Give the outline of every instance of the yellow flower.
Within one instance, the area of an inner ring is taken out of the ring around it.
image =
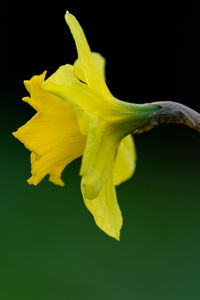
[[[31,152],[31,171],[32,175],[28,182],[36,185],[49,173],[49,180],[59,185],[64,185],[61,175],[66,165],[78,157],[83,156],[80,171],[81,179],[81,190],[85,204],[94,217],[96,223],[105,233],[119,240],[122,218],[116,197],[115,186],[131,177],[135,168],[136,154],[133,139],[130,133],[143,126],[146,121],[160,106],[149,104],[140,105],[123,102],[117,99],[111,94],[104,80],[104,72],[105,60],[99,53],[91,52],[83,31],[75,17],[67,12],[65,17],[75,41],[78,53],[78,58],[72,66],[68,64],[61,67],[45,81],[45,72],[41,75],[35,76],[29,81],[25,81],[26,88],[30,94],[30,98],[26,97],[22,99],[28,103],[38,112],[31,120],[17,130],[14,134]]]

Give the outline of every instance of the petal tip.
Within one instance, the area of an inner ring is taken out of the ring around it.
[[[22,98],[23,101],[29,103],[31,98],[26,96]]]
[[[68,9],[65,14],[65,19],[68,25],[69,18],[73,16],[72,13],[71,15]]]
[[[116,232],[110,232],[103,229],[104,232],[109,236],[113,238],[118,242],[120,242],[120,230]]]
[[[16,138],[16,135],[17,131],[13,132],[12,131],[12,135]]]
[[[32,185],[36,185],[34,182],[33,176],[31,177],[27,180],[27,183],[30,185],[34,184]]]
[[[106,233],[111,237],[113,238],[118,242],[120,242],[120,230],[119,232],[108,234],[110,233]]]
[[[36,186],[39,184],[42,179],[43,178],[38,178],[37,176],[33,175],[27,180],[27,181],[29,185],[33,185]]]
[[[70,15],[69,11],[70,10],[66,10],[65,16],[66,18],[69,13]]]
[[[49,178],[49,181],[55,184],[55,185],[64,186],[65,186],[65,184],[62,179],[57,177],[58,176],[52,176],[52,174]]]
[[[14,132],[12,132],[12,135],[17,139],[19,139],[20,135],[19,130],[20,128]]]
[[[23,82],[25,87],[28,92],[30,92],[30,84],[29,80],[24,80]]]
[[[114,237],[119,243],[120,241],[120,235],[116,235],[118,236]]]

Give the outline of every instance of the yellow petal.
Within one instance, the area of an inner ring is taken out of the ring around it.
[[[114,173],[114,181],[115,185],[118,185],[127,180],[132,176],[135,170],[136,162],[136,153],[134,141],[132,135],[128,135],[121,141],[118,150],[117,149],[117,154],[115,162]]]
[[[61,178],[62,173],[66,165],[64,163],[63,165],[54,169],[49,172],[49,181],[50,181],[56,184],[57,185],[64,186],[64,182],[63,181]]]
[[[113,167],[118,144],[119,142],[114,131],[113,130],[112,125],[106,122],[102,119],[96,116],[96,120],[94,117],[91,121],[83,156],[80,174],[83,176],[82,181],[82,189],[84,196],[88,199],[93,199],[97,197],[103,187],[105,182]]]
[[[74,16],[67,12],[65,18],[67,23],[70,28],[70,29],[75,41],[82,71],[86,80],[86,82],[90,88],[94,92],[98,95],[100,95],[106,98],[108,98],[112,97],[112,96],[106,85],[104,80],[96,65],[93,60],[89,46],[84,33],[80,25],[77,20]]]
[[[118,205],[113,179],[112,172],[111,172],[104,185],[104,186],[99,195],[96,199],[92,199],[92,200],[86,198],[83,192],[83,197],[85,204],[88,209],[93,215],[94,218],[97,225],[102,230],[107,234],[112,237],[113,237],[118,240],[119,240],[120,236],[120,230],[122,226],[122,222],[123,222],[121,213],[120,209]]]
[[[62,66],[58,68],[58,70],[49,77],[46,80],[42,85],[45,90],[54,94],[65,101],[76,110],[77,106],[85,111],[93,112],[98,110],[100,103],[100,99],[93,94],[87,85],[79,81],[74,74],[73,70],[71,65],[67,64]]]
[[[105,82],[105,63],[106,63],[105,59],[100,53],[96,52],[92,52],[92,57],[95,64],[99,72],[100,73],[104,80]]]
[[[66,163],[65,163],[60,167],[58,167],[54,169],[49,172],[49,181],[50,181],[57,185],[64,186],[64,183],[62,179],[61,178],[62,173],[66,165]],[[37,163],[37,160],[39,160],[39,156],[32,152],[31,155],[31,169],[33,170],[35,167],[35,163]],[[43,177],[42,175],[38,182],[38,174],[37,177],[33,175],[28,179],[28,183],[31,184],[37,185],[39,182]],[[38,156],[38,159],[37,158]],[[32,172],[33,174],[33,171]]]
[[[61,170],[63,170],[66,165],[74,159],[82,155],[85,143],[85,139],[81,134],[75,113],[69,105],[57,97],[42,89],[42,83],[44,79],[44,74],[39,76],[34,76],[30,81],[26,81],[26,86],[31,95],[31,98],[27,97],[24,100],[34,107],[38,111],[34,117],[23,126],[18,129],[13,135],[20,140],[32,153],[31,157],[32,171],[31,169],[32,175],[28,182],[36,185],[42,180],[45,175],[50,174],[50,180],[58,184],[63,185],[59,178],[61,175]]]
[[[91,52],[92,58],[99,72],[105,81],[105,59],[101,54],[96,52]],[[75,61],[74,66],[74,72],[75,76],[79,78],[81,81],[85,82],[87,81],[84,74],[81,66],[81,62],[79,58]]]
[[[87,128],[90,118],[90,112],[94,113],[100,110],[101,103],[101,99],[95,96],[90,90],[87,85],[79,81],[73,72],[70,65],[62,66],[52,75],[43,83],[43,89],[57,96],[62,99],[71,106],[76,113],[79,123],[82,134],[87,134]]]
[[[64,183],[61,178],[62,172],[64,169],[66,165],[66,163],[65,163],[61,166],[51,170],[49,173],[49,180],[57,185],[64,186]],[[31,163],[32,171],[35,167],[35,163],[37,163],[37,159],[38,161],[40,157],[34,153],[32,151],[31,156]],[[29,184],[33,184],[37,185],[35,176],[32,176],[32,177],[28,179]]]

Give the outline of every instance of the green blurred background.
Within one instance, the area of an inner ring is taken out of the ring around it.
[[[197,71],[200,65],[198,60],[196,39],[197,27],[196,13],[185,8],[183,14],[170,5],[163,15],[163,7],[151,6],[151,15],[147,17],[150,7],[137,6],[131,11],[127,5],[115,7],[113,11],[102,8],[92,13],[68,3],[56,6],[51,5],[44,9],[18,7],[18,15],[8,7],[4,12],[2,36],[5,37],[1,65],[2,70],[1,87],[1,151],[0,244],[0,299],[5,300],[91,300],[113,299],[118,300],[200,300],[200,201],[199,193],[200,141],[199,134],[188,128],[180,126],[162,126],[135,138],[138,156],[137,167],[134,177],[117,188],[118,199],[124,219],[120,243],[105,235],[95,224],[92,217],[83,204],[79,187],[81,182],[78,174],[80,163],[79,159],[68,166],[63,175],[66,187],[55,186],[46,179],[37,187],[30,186],[25,182],[30,175],[29,152],[10,134],[34,115],[34,111],[20,100],[26,93],[21,81],[48,68],[51,72],[63,63],[72,62],[76,55],[72,38],[62,19],[66,9],[75,14],[80,20],[95,48],[106,56],[108,85],[113,93],[122,99],[140,103],[148,101],[169,100],[182,102],[200,111],[199,100],[200,95]],[[130,32],[134,37],[134,41],[130,40]],[[61,38],[62,48],[57,42]]]

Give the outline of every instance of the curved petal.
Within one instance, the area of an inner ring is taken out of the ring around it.
[[[80,131],[76,116],[74,112],[70,106],[62,100],[42,89],[42,83],[44,79],[44,74],[39,76],[34,76],[30,81],[26,82],[26,86],[31,95],[31,98],[27,97],[23,99],[34,107],[38,111],[34,117],[23,126],[21,127],[13,134],[17,138],[32,152],[31,159],[32,171],[32,176],[28,182],[36,185],[42,180],[45,175],[50,174],[50,180],[61,185],[62,185],[62,182],[58,180],[61,175],[61,170],[63,170],[66,165],[74,159],[82,155],[85,143],[85,139],[80,132]]]
[[[43,89],[53,94],[62,99],[71,106],[76,113],[79,123],[82,134],[87,134],[87,127],[91,116],[90,113],[97,113],[100,109],[101,103],[101,99],[95,96],[88,87],[87,85],[79,81],[73,72],[70,65],[62,66],[52,75],[43,83]]]
[[[131,134],[127,136],[120,142],[119,148],[118,148],[115,162],[114,173],[114,185],[118,185],[127,180],[132,176],[135,170],[136,164],[136,153],[134,141],[132,136]]]
[[[58,97],[62,99],[71,106],[75,109],[78,107],[86,112],[93,112],[98,111],[100,103],[100,98],[96,97],[91,91],[86,84],[80,82],[74,74],[73,70],[71,65],[67,64],[58,68],[58,70],[45,80],[42,86],[45,90],[54,94]]]
[[[92,91],[96,93],[98,95],[103,96],[103,98],[108,98],[112,97],[112,96],[102,76],[92,58],[91,52],[87,41],[84,33],[80,25],[75,17],[68,12],[67,11],[65,18],[68,25],[70,29],[76,44],[77,49],[81,67],[83,75],[86,80],[86,82]]]
[[[100,53],[96,52],[92,52],[92,57],[97,68],[102,77],[103,77],[104,81],[105,81],[106,76],[105,75],[105,67],[106,61],[105,59]]]
[[[49,181],[50,181],[57,185],[64,186],[64,183],[62,179],[61,178],[62,172],[64,169],[66,165],[66,163],[64,163],[61,167],[57,167],[49,172]],[[31,184],[37,185],[42,179],[45,175],[42,174],[42,177],[41,174],[39,178],[38,173],[36,177],[33,172],[33,171],[35,167],[35,164],[37,164],[37,159],[38,161],[40,157],[34,153],[32,151],[31,156],[31,172],[33,176],[32,176],[28,179],[28,183]]]
[[[94,218],[97,225],[102,230],[110,236],[115,238],[115,239],[119,240],[120,236],[120,230],[122,226],[123,221],[120,209],[118,205],[116,193],[113,180],[112,172],[111,171],[111,175],[109,175],[104,185],[104,186],[99,195],[96,199],[92,199],[92,200],[86,198],[83,192],[83,196],[84,202],[89,211],[92,213]]]
[[[105,81],[105,58],[99,53],[95,52],[91,52],[92,60],[93,58],[94,63],[96,66],[99,72]],[[79,58],[74,62],[74,72],[75,76],[79,78],[82,81],[86,83],[87,79],[86,79],[81,66],[81,62]]]
[[[57,167],[49,172],[49,181],[50,181],[56,184],[57,185],[64,186],[64,183],[62,179],[61,178],[62,173],[66,165],[65,166],[65,162],[62,166],[58,167]]]
[[[91,199],[97,198],[100,192],[103,187],[105,182],[113,167],[116,153],[119,142],[117,136],[113,130],[112,125],[106,122],[102,119],[96,115],[91,121],[83,156],[82,161],[80,173],[83,177],[82,178],[82,189],[83,193],[86,198]]]

